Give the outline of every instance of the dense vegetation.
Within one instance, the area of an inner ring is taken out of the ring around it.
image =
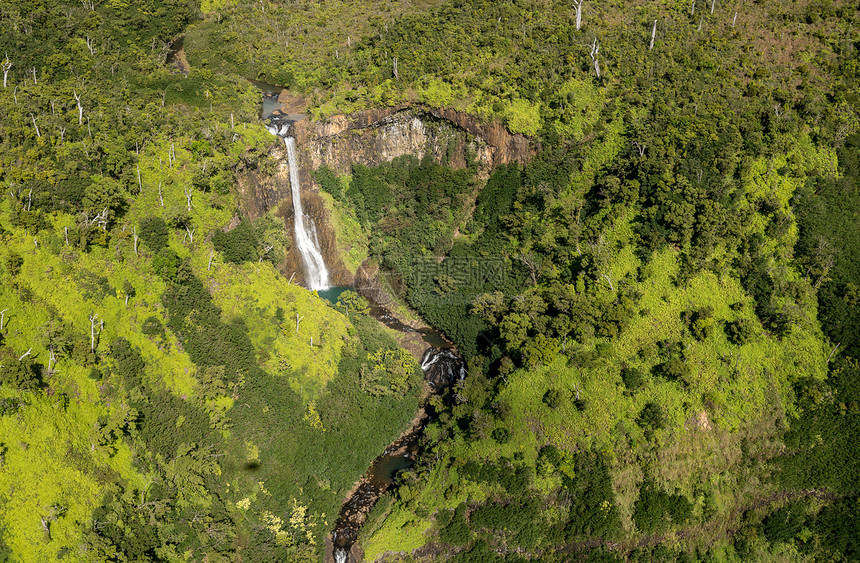
[[[318,560],[341,500],[372,459],[413,418],[420,383],[417,365],[349,292],[334,307],[288,282],[275,270],[288,246],[276,217],[236,221],[235,179],[246,170],[271,171],[271,138],[256,119],[258,93],[239,76],[265,79],[308,95],[312,117],[409,100],[468,112],[530,136],[537,153],[531,162],[500,166],[486,179],[418,154],[374,167],[356,165],[347,179],[315,170],[320,185],[351,218],[402,300],[454,340],[470,366],[467,380],[431,399],[421,458],[372,513],[361,542],[369,559],[391,550],[424,560],[480,561],[857,559],[860,410],[860,52],[857,4],[844,1],[725,3],[656,2],[583,3],[581,27],[572,4],[554,0],[386,2],[85,2],[12,0],[0,7],[0,69],[6,72],[0,96],[0,266],[0,560]],[[184,32],[188,75],[167,62],[170,42]]]
[[[165,61],[170,41],[199,16],[198,7],[186,2],[91,3],[53,2],[5,2],[0,9],[0,46],[7,71],[0,97],[0,179],[4,195],[0,208],[2,281],[0,309],[0,561],[317,560],[343,497],[374,457],[407,426],[415,411],[420,380],[417,365],[377,323],[353,309],[349,316],[289,282],[275,270],[288,246],[282,221],[271,215],[228,229],[238,206],[233,191],[239,173],[274,166],[267,154],[273,140],[257,119],[259,92],[237,76],[193,71],[185,76]]]

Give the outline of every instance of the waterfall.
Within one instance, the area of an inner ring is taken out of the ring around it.
[[[309,290],[322,290],[330,287],[329,274],[320,250],[317,234],[316,226],[312,219],[303,213],[300,191],[298,164],[295,151],[295,138],[287,135],[289,131],[289,125],[271,125],[267,127],[269,132],[282,138],[286,147],[290,172],[290,179],[292,198],[294,210],[295,242],[304,266],[305,280]]]
[[[450,349],[440,349],[432,347],[425,351],[422,358],[421,367],[428,382],[435,387],[439,388],[456,383],[463,380],[467,375],[463,359]]]

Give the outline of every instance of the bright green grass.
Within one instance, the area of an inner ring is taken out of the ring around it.
[[[263,368],[274,374],[289,373],[294,389],[309,398],[317,396],[337,371],[343,346],[350,338],[351,325],[344,315],[329,307],[312,292],[290,283],[268,263],[249,263],[239,266],[226,264],[209,271],[200,271],[201,277],[209,283],[215,302],[222,310],[225,320],[242,317],[247,325],[250,338]],[[282,312],[282,321],[277,320],[279,307]]]

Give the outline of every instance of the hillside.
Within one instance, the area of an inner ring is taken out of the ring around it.
[[[375,457],[411,423],[423,389],[419,366],[353,292],[334,305],[282,275],[292,249],[288,217],[276,209],[247,216],[239,181],[276,182],[278,144],[259,117],[260,91],[245,79],[259,79],[304,96],[309,122],[298,128],[322,206],[345,269],[380,272],[370,281],[393,296],[398,314],[418,316],[452,340],[469,367],[463,381],[429,396],[418,458],[373,509],[349,558],[376,561],[857,560],[860,523],[857,444],[860,364],[860,49],[856,1],[580,3],[543,0],[260,2],[10,2],[0,8],[3,87],[0,91],[0,276],[0,561],[322,561],[341,504]],[[396,129],[415,121],[435,150],[383,158],[368,153]],[[480,130],[518,139],[518,157],[499,162],[473,152]],[[168,56],[180,37],[187,69]],[[367,121],[360,131],[338,126]]]

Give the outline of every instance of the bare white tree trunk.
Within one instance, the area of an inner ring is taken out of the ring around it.
[[[32,72],[34,80],[34,85],[37,85],[37,81],[36,68],[34,67],[32,67]]]
[[[599,51],[600,45],[597,40],[595,36],[592,46],[590,55],[592,59],[597,78],[600,78],[600,71],[599,64],[597,58]]]
[[[190,212],[193,204],[192,203],[193,190],[191,188],[183,187],[183,190],[186,197],[187,203],[187,210]]]
[[[99,316],[97,314],[93,314],[88,317],[91,323],[91,352],[94,352],[95,340],[95,328],[96,320]]]
[[[138,246],[139,238],[136,232],[136,227],[133,227],[132,233],[133,235],[133,248],[135,255],[138,255]]]
[[[76,101],[79,115],[79,125],[83,124],[82,116],[83,110],[80,98],[76,91],[77,90],[73,90],[73,94]]]
[[[691,16],[694,15],[695,11],[695,4],[696,4],[695,0],[692,0],[691,12]]]
[[[715,1],[717,0],[712,0],[711,5],[710,11],[712,15],[714,13],[715,5]]]
[[[614,286],[609,275],[607,274],[602,274],[601,277],[605,279],[608,283],[611,290],[614,291]]]
[[[37,137],[41,137],[40,131],[37,125],[34,115],[31,112],[31,117],[36,133]]]
[[[209,271],[211,270],[211,266],[212,260],[214,253],[214,249],[209,251],[211,252],[210,253],[207,267],[207,271]]]
[[[575,11],[576,17],[576,30],[580,30],[581,26],[582,6],[583,0],[578,1],[574,0],[574,4],[576,12]]]
[[[158,191],[159,203],[160,201],[161,207],[164,207],[164,204],[162,196],[162,186],[161,182],[159,182]]]
[[[48,365],[47,372],[49,376],[54,375],[56,372],[55,368],[57,361],[53,349],[49,349],[49,361]]]
[[[734,14],[732,25],[732,28],[734,28],[736,23],[738,12],[737,14],[737,10]]]
[[[397,57],[393,57],[393,69],[394,77],[399,80],[398,67],[398,61]]]
[[[649,46],[649,50],[652,50],[653,48],[656,34],[657,20],[655,20],[652,29],[651,37]]]
[[[297,312],[296,317],[296,329],[297,335],[299,332],[299,325],[300,321],[304,319],[304,316],[299,316]]]
[[[3,70],[3,84],[4,90],[7,86],[7,80],[8,74],[10,70],[13,65],[11,61],[8,56],[8,53],[6,53],[5,59],[2,64],[0,64]],[[16,102],[17,104],[17,99]]]
[[[86,42],[87,47],[91,54],[91,55],[95,55],[95,49],[94,40],[87,36],[85,40]]]
[[[5,320],[5,313],[8,309],[8,308],[1,311],[0,312],[0,331],[4,330],[3,329],[4,324]]]

